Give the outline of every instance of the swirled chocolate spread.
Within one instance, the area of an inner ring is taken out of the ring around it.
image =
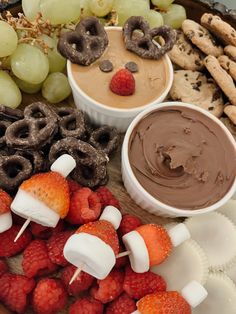
[[[184,209],[193,210],[207,207],[219,201],[230,189],[235,179],[236,171],[236,149],[222,129],[213,120],[199,112],[185,107],[178,107],[173,106],[160,109],[153,112],[142,119],[136,126],[131,135],[129,145],[129,158],[132,169],[138,181],[147,192],[160,201],[164,203],[180,209]]]

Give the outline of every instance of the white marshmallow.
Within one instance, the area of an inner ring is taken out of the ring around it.
[[[181,293],[183,297],[191,307],[195,308],[196,307],[205,300],[208,294],[207,290],[199,283],[196,281],[192,281],[184,287],[181,292]]]
[[[64,154],[55,160],[55,161],[51,166],[51,171],[57,172],[66,178],[70,173],[76,166],[76,163],[73,157],[67,154]]]
[[[11,210],[16,214],[26,219],[30,218],[32,222],[33,221],[44,226],[51,227],[55,227],[57,224],[60,218],[59,214],[58,214],[51,209],[45,204],[37,199],[31,196],[30,194],[19,188],[19,189],[11,205]]]
[[[104,209],[102,214],[101,215],[99,220],[103,220],[107,221],[111,223],[115,229],[116,231],[119,228],[122,218],[121,212],[115,207],[113,206],[106,206]]]
[[[0,233],[4,232],[11,228],[12,226],[12,216],[10,211],[0,215]]]
[[[93,235],[86,233],[79,233],[71,236],[66,243],[64,247],[64,257],[72,264],[98,279],[102,280],[102,279],[106,278],[114,266],[116,262],[116,258],[114,252],[111,247],[99,238]]]
[[[131,231],[123,236],[122,239],[127,251],[130,251],[129,257],[132,269],[136,272],[139,273],[143,273],[148,271],[150,266],[149,256],[147,248],[145,243],[141,235],[136,231]]]
[[[190,232],[189,231],[185,224],[181,223],[178,224],[169,230],[168,229],[168,233],[171,239],[171,241],[174,247],[176,247],[180,245],[182,243],[191,238]]]

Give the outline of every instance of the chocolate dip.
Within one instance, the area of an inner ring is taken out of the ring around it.
[[[89,66],[81,66],[76,64],[72,64],[72,74],[78,86],[90,97],[100,103],[107,106],[123,109],[128,109],[143,106],[155,100],[164,92],[168,85],[170,78],[168,62],[164,57],[159,60],[151,60],[143,59],[134,53],[128,51],[125,47],[121,30],[109,28],[107,32],[109,40],[109,46],[101,58]],[[139,70],[137,73],[133,73],[135,79],[136,85],[135,93],[131,96],[120,96],[113,93],[109,87],[110,82],[113,76],[119,69],[124,68],[126,63],[131,61],[135,62],[138,66]],[[99,65],[102,60],[110,60],[112,63],[114,68],[112,72],[106,73],[102,72],[99,68]]]
[[[199,112],[185,107],[178,107],[174,106],[157,110],[149,114],[140,121],[134,129],[130,137],[129,148],[129,159],[134,175],[146,191],[158,200],[175,208],[193,210],[207,207],[219,201],[230,189],[235,179],[236,171],[236,153],[235,148],[225,133],[213,120]]]

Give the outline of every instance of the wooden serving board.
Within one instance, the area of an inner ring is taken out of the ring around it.
[[[108,186],[116,197],[119,199],[122,209],[122,213],[129,213],[137,216],[145,223],[151,223],[164,224],[172,222],[173,219],[156,216],[149,213],[144,210],[137,205],[135,203],[129,196],[124,187],[121,174],[121,160],[120,156],[121,144],[119,151],[113,156],[112,156],[108,166],[109,179]],[[210,12],[220,15],[233,26],[236,28],[236,10],[228,10],[225,6],[210,0],[177,0],[174,2],[185,6],[187,12],[188,18],[199,21],[202,14],[206,12]],[[21,256],[17,256],[9,259],[9,265],[12,271],[18,273],[22,273],[21,264]],[[37,101],[44,101],[41,95],[27,95],[23,95],[22,108],[31,103]],[[18,1],[11,1],[14,2],[18,2],[18,5],[11,7],[11,10],[14,15],[21,11],[21,7]],[[59,106],[74,106],[73,98],[71,97],[64,102]],[[10,312],[4,309],[0,303],[0,314],[9,314]],[[31,309],[24,314],[34,314]],[[68,313],[68,310],[65,310],[59,314],[64,314]]]

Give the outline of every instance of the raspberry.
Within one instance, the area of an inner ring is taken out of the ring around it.
[[[8,272],[8,266],[5,260],[4,259],[0,259],[0,278],[4,273]]]
[[[116,207],[116,208],[120,209],[120,205],[119,202],[114,196],[108,188],[104,187],[101,187],[97,189],[96,192],[97,193],[101,203],[103,209],[107,206],[111,205],[112,206]]]
[[[72,304],[69,310],[69,314],[102,314],[103,312],[103,304],[100,302],[90,297],[84,297],[74,302],[76,303]]]
[[[34,312],[38,314],[51,314],[56,313],[61,310],[66,306],[67,300],[67,295],[63,285],[60,280],[56,279],[54,279],[44,278],[38,282],[36,287],[33,293],[33,298],[32,300]]]
[[[129,314],[135,311],[136,310],[136,306],[135,301],[131,298],[125,293],[123,293],[115,300],[110,303],[107,308],[105,314]]]
[[[123,287],[126,293],[132,298],[139,299],[149,294],[161,291],[165,291],[166,289],[166,283],[162,277],[151,272],[147,272],[139,274],[134,272],[131,268],[130,266],[127,266],[125,273],[125,275]]]
[[[90,275],[82,271],[80,273],[76,278],[72,284],[69,284],[70,281],[73,275],[76,270],[76,267],[72,265],[69,265],[62,270],[61,279],[65,286],[69,295],[76,296],[80,294],[82,292],[88,289],[93,283],[94,279],[95,278]]]
[[[29,230],[27,228],[24,232],[19,239],[15,242],[14,241],[14,240],[21,228],[20,226],[12,226],[11,228],[6,231],[2,233],[0,233],[0,257],[11,257],[16,255],[26,248],[26,246],[30,243],[32,236]]]
[[[17,215],[13,212],[12,213],[12,217],[14,226],[15,225],[21,225],[21,226],[25,223],[25,219]]]
[[[114,267],[117,268],[121,268],[127,265],[129,262],[128,256],[124,256],[116,259],[116,263]],[[125,251],[124,247],[120,244],[119,250],[119,254],[120,253]]]
[[[0,301],[2,301],[11,311],[19,313],[25,313],[28,303],[29,299],[28,296],[34,288],[35,284],[35,281],[24,276],[9,273],[5,273],[4,275],[0,277]]]
[[[121,223],[118,230],[118,233],[121,237],[127,233],[128,233],[134,230],[142,224],[141,220],[137,217],[132,215],[126,214],[127,215],[123,215]]]
[[[126,69],[122,69],[118,71],[117,71],[112,78],[111,82],[110,83],[110,88],[112,92],[118,95],[124,96],[128,96],[134,94],[135,90],[135,81],[134,77],[132,73]]]
[[[103,280],[97,280],[97,285],[95,286],[91,289],[91,295],[96,299],[100,301],[105,304],[106,303],[110,302],[116,299],[123,291],[124,273],[121,271],[116,269],[111,271],[109,275]]]
[[[29,278],[31,278],[37,276],[48,274],[55,271],[57,269],[57,265],[53,264],[50,259],[48,254],[48,250],[46,244],[43,240],[33,240],[25,250],[23,254],[23,258],[22,265],[25,275]]]
[[[81,189],[82,187],[80,184],[75,181],[71,179],[67,179],[68,185],[69,185],[70,197],[74,194],[73,193]]]
[[[64,224],[63,220],[59,220],[59,221],[56,227],[54,228],[46,227],[41,225],[34,222],[31,222],[30,225],[30,229],[32,234],[37,238],[43,239],[47,239],[52,236],[52,234],[59,232],[64,230]]]
[[[52,263],[62,266],[66,266],[68,263],[63,254],[63,251],[65,244],[69,238],[74,232],[72,231],[64,231],[53,235],[48,241],[47,244],[47,246],[49,254],[49,258],[51,259]]]
[[[88,188],[82,188],[74,193],[71,198],[70,206],[68,214],[66,218],[67,221],[72,224],[83,224],[97,220],[97,219],[100,215],[101,211],[101,204],[98,195],[90,189]]]
[[[81,226],[76,232],[77,233],[85,232],[86,233],[96,236],[102,240],[112,248],[116,256],[118,254],[119,250],[119,242],[118,237],[116,231],[111,223],[103,220],[99,220],[99,221],[92,222]]]
[[[0,214],[3,214],[7,212],[10,212],[10,207],[12,200],[12,199],[9,194],[4,191],[5,190],[0,189]]]
[[[165,228],[159,225],[153,224],[147,224],[139,227],[136,230],[142,237],[145,243],[148,250],[150,263],[150,266],[154,266],[159,264],[163,262],[169,255],[172,249],[172,243],[170,238]]]

